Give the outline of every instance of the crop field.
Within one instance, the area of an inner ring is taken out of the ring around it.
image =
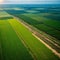
[[[53,47],[55,51],[55,48],[57,52],[60,53],[59,48],[60,50],[60,17],[59,19],[60,15],[60,11],[59,8],[54,8],[56,9],[43,7],[42,8],[40,7],[19,7],[15,6],[17,7],[14,6],[13,8],[9,7],[11,8],[0,8],[0,60],[60,60],[59,56],[54,52],[50,49],[48,49],[53,46],[52,45],[55,47]],[[37,39],[33,34],[35,34],[29,30],[30,27],[28,26],[32,26],[32,28],[34,28],[38,29],[33,31],[38,31],[39,35],[40,33],[41,32],[42,32],[44,37],[49,37],[49,41],[52,41],[53,42],[51,46],[51,43],[50,42],[46,43],[48,45],[46,46],[45,44],[40,41],[46,41],[44,40],[46,39],[42,38],[39,37],[41,36],[37,37],[40,38],[40,39],[41,40]],[[27,26],[26,28],[26,24],[28,24]],[[49,46],[49,48],[48,48],[47,46]]]

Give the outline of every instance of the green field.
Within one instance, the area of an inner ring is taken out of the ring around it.
[[[0,15],[0,60],[60,60],[60,58],[56,55],[48,48],[40,41],[35,37],[34,37],[32,32],[24,26],[24,23],[22,21],[26,22],[27,24],[32,25],[30,26],[37,28],[40,32],[40,30],[46,33],[48,37],[48,35],[50,35],[55,38],[56,38],[56,41],[52,39],[51,41],[53,41],[57,43],[58,44],[57,42],[59,42],[60,36],[60,21],[56,21],[56,20],[49,19],[46,17],[44,17],[50,15],[50,13],[44,13],[46,14],[42,13],[40,15],[40,13],[38,14],[37,11],[37,9],[35,12],[35,9],[31,10],[26,9],[22,8],[10,8],[12,9],[8,8],[5,8],[1,10],[0,13],[1,17]],[[43,39],[42,37],[41,41]],[[60,43],[59,43],[59,45],[60,47]],[[37,13],[36,15],[35,13],[36,13]]]

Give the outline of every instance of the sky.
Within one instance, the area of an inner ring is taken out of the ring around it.
[[[2,3],[6,4],[6,3],[10,4],[8,3],[13,4],[11,3],[18,4],[53,4],[51,3],[58,4],[59,3],[60,5],[60,0],[0,0],[0,4],[4,4]]]

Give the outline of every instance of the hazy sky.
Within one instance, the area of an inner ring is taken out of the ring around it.
[[[37,5],[37,3],[41,4],[45,3],[43,4],[48,3],[46,4],[51,3],[60,3],[60,0],[0,0],[0,4],[3,3],[18,3],[22,4],[20,3],[25,4],[23,3],[27,4],[32,3],[36,3]]]

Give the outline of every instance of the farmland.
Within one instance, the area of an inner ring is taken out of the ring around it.
[[[38,7],[33,7],[35,8],[31,7],[16,7],[14,6],[13,8],[9,7],[11,8],[3,7],[5,8],[0,8],[0,60],[60,60],[60,59],[57,54],[56,54],[44,44],[41,42],[42,40],[43,41],[49,46],[53,48],[53,49],[57,51],[57,53],[60,53],[60,18],[59,20],[60,13],[57,12],[60,12],[59,10],[60,9],[54,8],[58,10],[57,11],[52,8],[48,9],[48,7],[46,8],[45,6],[44,8]],[[29,28],[30,28],[31,29],[33,29],[33,31],[37,31],[35,33],[40,33],[36,35],[42,34],[39,36],[38,37],[40,38],[41,41],[39,41],[33,34],[35,34],[29,30]],[[35,27],[37,29],[34,29]],[[49,39],[49,41],[46,40]],[[29,27],[31,26],[32,28]],[[50,42],[52,41],[53,43]],[[43,36],[45,37],[42,37]],[[46,38],[48,39],[45,39]]]
[[[33,60],[31,56],[27,50],[26,48],[18,37],[13,29],[9,23],[9,22],[7,21],[11,19],[8,19],[4,20],[0,20],[0,51],[1,49],[0,54],[0,60],[18,60],[16,59],[21,60],[19,59],[23,60],[27,60],[25,59],[32,60]]]

